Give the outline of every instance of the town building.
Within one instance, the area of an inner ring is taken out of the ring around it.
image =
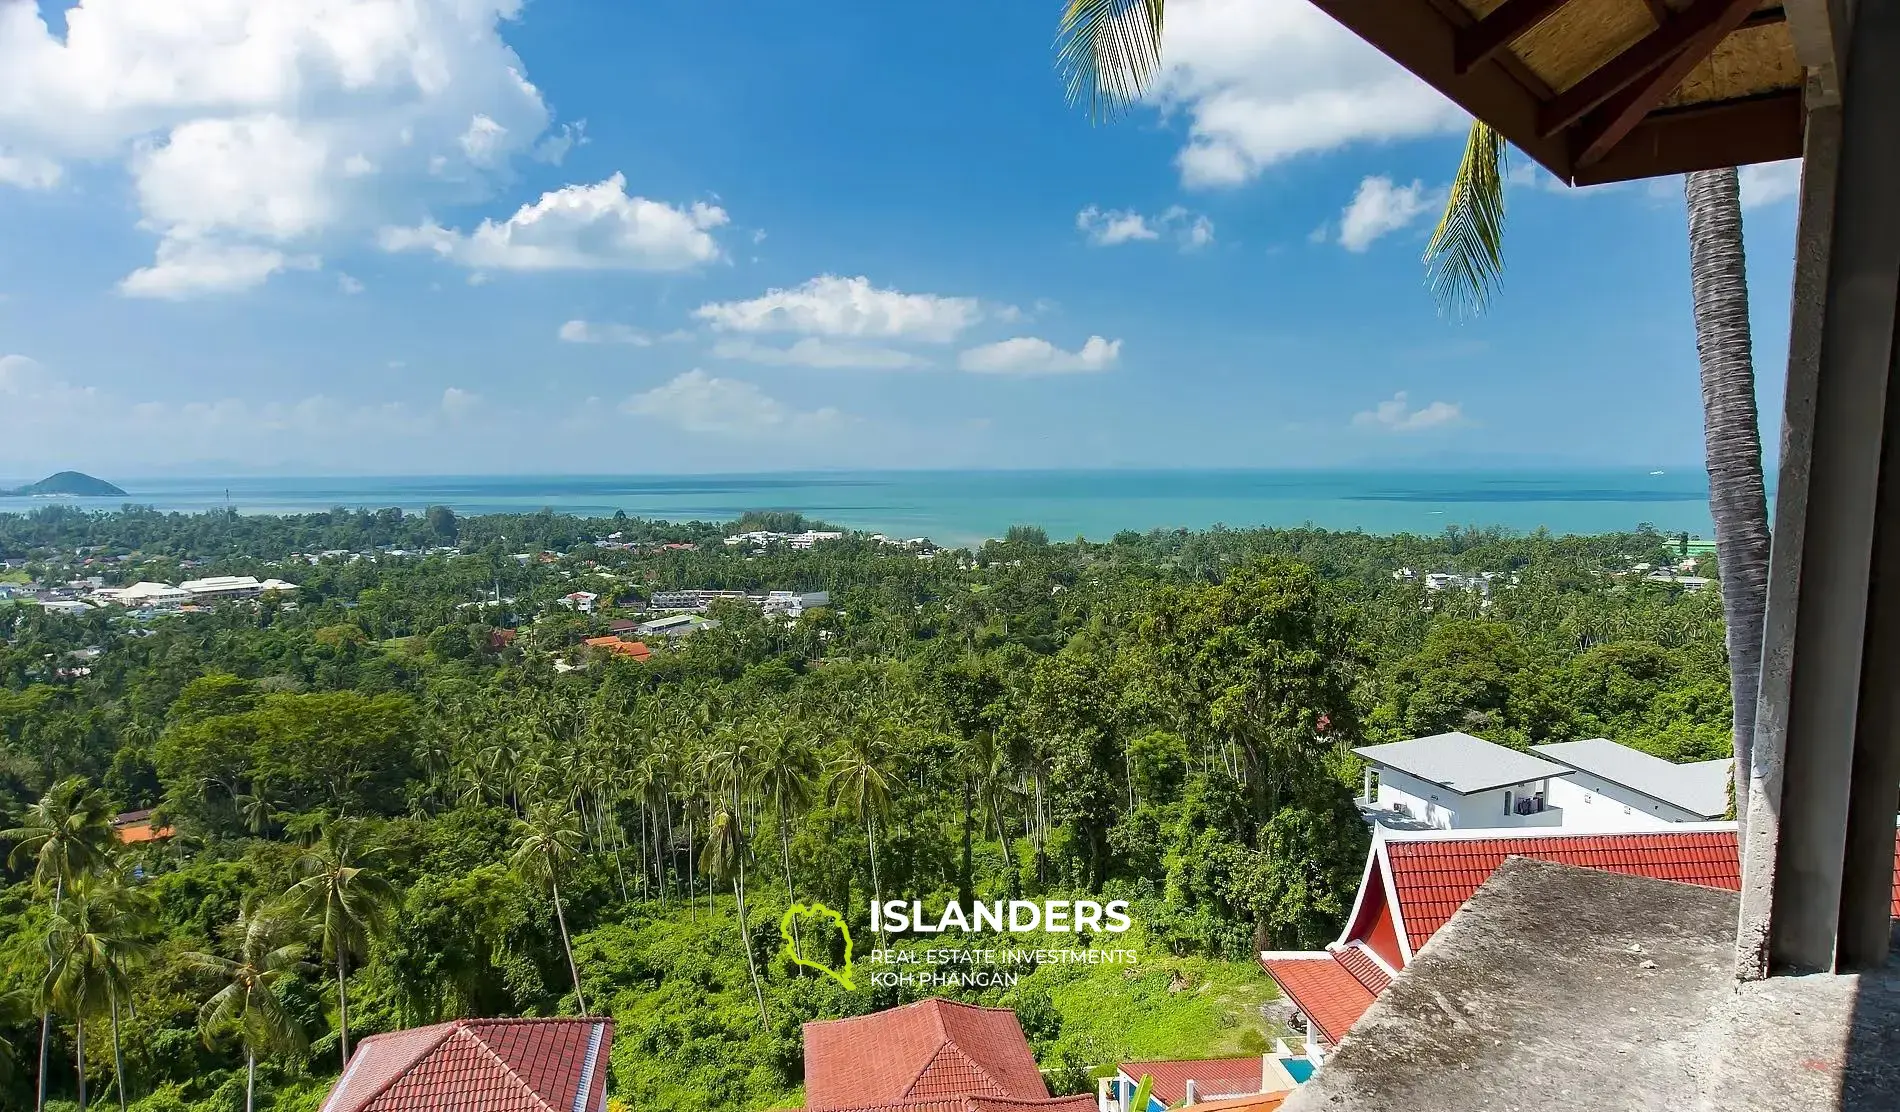
[[[131,609],[174,609],[192,600],[192,593],[180,587],[149,581],[141,581],[129,586],[95,590],[92,596],[94,600]]]
[[[1549,803],[1563,814],[1563,829],[1580,832],[1660,829],[1678,823],[1719,821],[1728,815],[1733,758],[1678,764],[1600,737],[1595,739],[1531,746],[1531,752],[1572,770],[1571,775],[1551,780]]]
[[[933,998],[863,1016],[804,1024],[805,1109],[818,1112],[1096,1112],[1095,1096],[1052,1097],[1013,1011]]]
[[[595,592],[577,591],[568,594],[557,600],[558,604],[581,613],[594,613],[599,596]]]
[[[1571,768],[1458,731],[1399,742],[1358,748],[1353,751],[1366,762],[1363,803],[1370,819],[1403,829],[1427,828],[1448,830],[1474,828],[1553,827],[1563,826],[1563,813],[1551,804],[1551,782],[1571,774]]]
[[[719,622],[693,613],[677,613],[642,623],[635,630],[642,639],[656,637],[668,639],[683,637],[704,629],[715,628]]]
[[[1261,952],[1260,963],[1296,1008],[1307,1033],[1306,1054],[1319,1061],[1342,1041],[1362,1014],[1504,861],[1516,857],[1689,884],[1730,892],[1741,889],[1741,873],[1734,822],[1673,825],[1666,830],[1580,834],[1560,830],[1391,832],[1376,828],[1360,887],[1340,937],[1321,951]],[[1900,877],[1895,878],[1892,907],[1893,918],[1900,919]]]
[[[356,1044],[343,1073],[320,1108],[320,1112],[515,1112],[606,1112],[606,1084],[613,1037],[613,1021],[604,1017],[531,1019],[460,1019],[423,1027],[369,1036]]]
[[[796,620],[808,609],[830,606],[829,591],[800,592],[777,590],[768,592],[760,606],[767,616],[781,616],[790,620]]]
[[[641,663],[652,656],[651,648],[639,640],[629,641],[616,636],[609,635],[600,637],[588,638],[583,643],[588,649],[626,658]]]
[[[115,836],[120,843],[128,845],[163,840],[171,837],[175,831],[170,827],[160,825],[153,821],[153,809],[147,808],[118,814],[110,821]]]
[[[189,595],[192,602],[200,603],[252,598],[268,593],[297,591],[297,585],[275,578],[260,581],[256,577],[224,575],[184,581],[177,586]]]
[[[1204,1109],[1245,1107],[1267,1109],[1276,1108],[1281,1099],[1312,1073],[1314,1063],[1290,1054],[1282,1045],[1279,1053],[1220,1059],[1122,1062],[1114,1075],[1098,1079],[1097,1112],[1159,1112],[1188,1107]],[[1151,1079],[1147,1107],[1140,1109],[1129,1107],[1143,1077]]]
[[[761,547],[774,543],[783,543],[795,549],[808,549],[818,543],[840,539],[845,535],[838,531],[809,531],[798,533],[786,533],[770,531],[750,531],[729,536],[723,539],[727,547],[748,544]]]

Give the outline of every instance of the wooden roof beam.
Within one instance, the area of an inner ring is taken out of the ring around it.
[[[1741,26],[1752,13],[1756,0],[1704,0],[1697,6],[1721,4],[1726,8],[1659,66],[1610,97],[1573,130],[1571,146],[1575,166],[1581,168],[1597,162],[1627,136],[1725,37]]]
[[[1481,20],[1457,32],[1454,51],[1454,72],[1462,75],[1510,44],[1554,13],[1567,0],[1506,0]]]
[[[1633,88],[1646,92],[1653,83],[1652,75],[1664,70],[1682,70],[1657,96],[1657,100],[1680,82],[1682,75],[1705,57],[1723,37],[1740,26],[1754,9],[1759,0],[1697,0],[1679,16],[1663,25],[1553,98],[1539,113],[1539,135],[1549,137],[1569,127],[1596,108]],[[1632,103],[1644,99],[1641,93],[1625,100]],[[1676,65],[1687,56],[1687,65]],[[1652,99],[1642,112],[1656,103]]]

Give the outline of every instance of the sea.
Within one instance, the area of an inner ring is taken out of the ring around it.
[[[1658,470],[1535,471],[1097,470],[1041,471],[840,471],[760,474],[134,478],[108,477],[129,494],[125,499],[0,497],[0,512],[26,512],[53,503],[107,511],[128,503],[181,512],[302,513],[341,507],[419,511],[440,503],[462,514],[552,511],[587,516],[630,516],[671,520],[729,520],[748,510],[788,510],[847,527],[957,546],[977,544],[1017,524],[1038,525],[1054,540],[1104,540],[1123,530],[1318,526],[1330,529],[1434,534],[1467,526],[1574,534],[1629,530],[1646,523],[1666,532],[1710,536],[1706,475],[1695,467]]]

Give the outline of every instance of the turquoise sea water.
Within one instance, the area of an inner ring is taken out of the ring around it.
[[[416,510],[443,503],[462,513],[556,511],[605,517],[620,509],[633,516],[679,520],[724,520],[753,509],[793,510],[846,526],[961,545],[1000,535],[1012,524],[1038,524],[1054,539],[1105,539],[1122,530],[1303,525],[1384,533],[1435,533],[1464,524],[1583,534],[1628,529],[1646,521],[1664,530],[1709,536],[1706,477],[1688,467],[1657,474],[1646,471],[1497,471],[1433,472],[1188,470],[844,472],[654,476],[328,477],[110,478],[130,494],[128,499],[35,499],[0,497],[0,512],[19,512],[54,502],[110,510],[125,502],[189,512],[230,507],[244,513],[305,512],[340,506]]]

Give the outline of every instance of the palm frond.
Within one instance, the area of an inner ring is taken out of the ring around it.
[[[1056,40],[1057,64],[1070,104],[1086,104],[1092,119],[1104,120],[1142,98],[1160,68],[1165,0],[1067,0]]]
[[[1461,318],[1483,314],[1501,280],[1503,267],[1504,180],[1509,148],[1501,135],[1482,121],[1474,121],[1441,217],[1424,253],[1428,286],[1442,313]]]

